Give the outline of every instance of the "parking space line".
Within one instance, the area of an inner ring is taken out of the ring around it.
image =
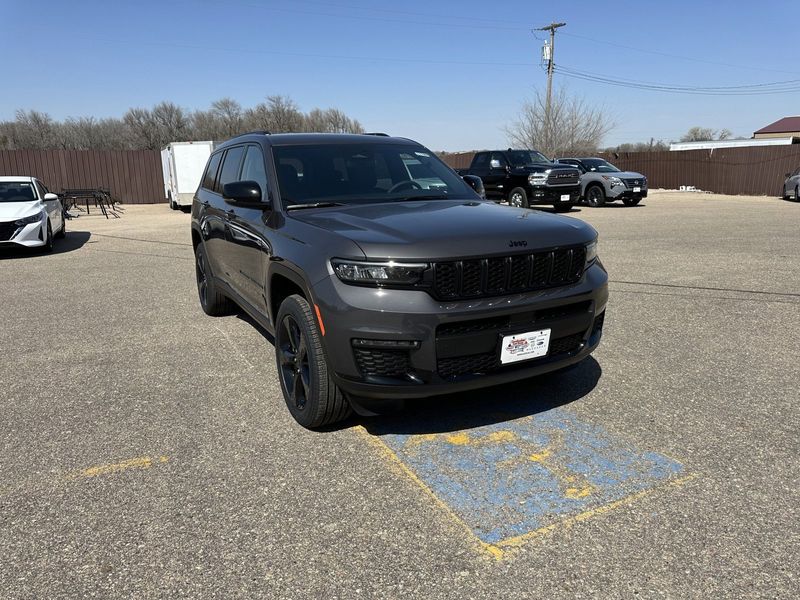
[[[111,474],[132,469],[149,469],[155,464],[164,463],[168,461],[168,457],[164,456],[153,458],[147,456],[143,456],[120,462],[96,466],[84,469],[73,474],[70,478],[88,478]]]
[[[554,409],[533,416],[461,430],[415,434],[385,432],[371,433],[361,426],[356,428],[385,459],[423,490],[447,516],[468,534],[468,539],[484,554],[498,560],[528,541],[607,513],[659,492],[681,486],[697,476],[685,473],[681,462],[658,453],[638,451],[599,428],[581,421],[568,410]]]

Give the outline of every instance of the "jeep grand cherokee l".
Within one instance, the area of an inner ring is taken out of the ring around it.
[[[406,139],[367,135],[311,134],[271,134],[260,132],[239,136],[221,145],[210,157],[192,207],[192,232],[200,304],[208,315],[222,315],[240,306],[273,335],[279,380],[288,409],[301,426],[316,427],[345,418],[353,408],[362,415],[377,412],[402,400],[472,389],[521,379],[558,369],[585,359],[600,341],[607,298],[607,275],[597,256],[597,232],[579,220],[483,201],[457,174],[423,146]]]

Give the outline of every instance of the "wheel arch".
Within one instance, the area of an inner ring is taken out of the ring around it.
[[[309,286],[302,276],[290,268],[280,264],[274,264],[268,275],[268,284],[267,288],[268,292],[268,316],[270,321],[274,326],[281,303],[290,295],[297,294],[301,296],[313,305],[313,300],[309,290]]]

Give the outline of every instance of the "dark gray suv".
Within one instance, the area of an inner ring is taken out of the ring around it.
[[[258,132],[239,136],[219,146],[210,158],[192,206],[192,231],[199,298],[205,313],[220,316],[240,307],[273,335],[282,391],[292,416],[304,427],[319,427],[345,418],[353,410],[361,414],[374,414],[409,399],[472,389],[520,379],[559,369],[584,359],[600,342],[607,299],[607,273],[596,256],[597,232],[580,220],[483,201],[467,183],[426,148],[410,140],[379,135],[277,134]]]

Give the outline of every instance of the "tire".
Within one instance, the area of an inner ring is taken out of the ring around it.
[[[605,191],[602,186],[594,184],[588,187],[585,192],[585,198],[590,207],[602,207],[606,201],[606,196]]]
[[[218,291],[209,267],[204,245],[201,241],[197,246],[195,253],[196,278],[199,298],[201,307],[206,314],[210,316],[222,316],[230,314],[235,311],[235,306],[232,301]]]
[[[794,200],[796,201],[800,201],[800,187],[796,187],[795,189],[794,196]]]
[[[65,238],[66,232],[66,223],[67,219],[66,218],[62,216],[62,228],[59,232],[59,233],[55,235],[55,237],[61,239]]]
[[[171,193],[168,193],[169,208],[172,210],[177,210],[178,206],[176,202],[172,199]]]
[[[516,187],[511,190],[508,195],[508,202],[510,206],[516,207],[529,208],[529,203],[526,191],[520,187]]]
[[[568,203],[562,203],[554,204],[553,207],[556,213],[566,213],[570,211],[574,206],[573,201]]]
[[[47,224],[45,245],[41,248],[44,253],[49,253],[53,251],[54,245],[54,237],[52,232],[52,228],[50,220],[48,218]]]
[[[317,428],[344,420],[353,412],[350,404],[331,378],[322,347],[321,339],[313,312],[306,299],[298,295],[291,295],[284,300],[279,309],[276,322],[275,339],[276,362],[282,392],[289,411],[298,424],[308,429]]]
[[[625,206],[630,207],[636,206],[640,203],[641,199],[642,198],[623,198],[623,202]]]

